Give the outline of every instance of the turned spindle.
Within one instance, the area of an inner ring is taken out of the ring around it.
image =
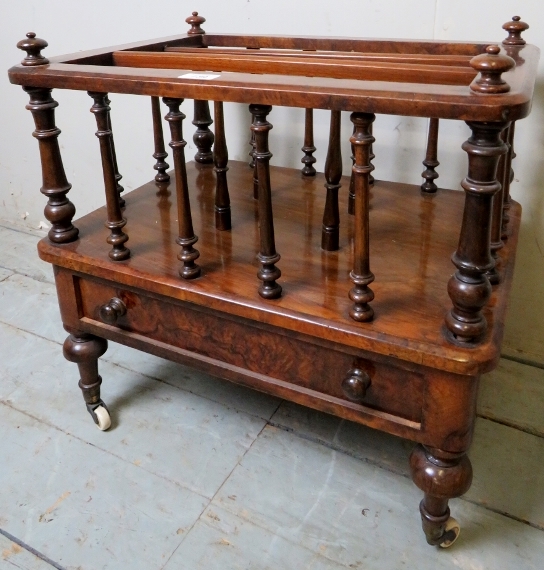
[[[472,131],[472,135],[461,147],[467,152],[469,164],[467,176],[461,184],[466,193],[464,211],[457,251],[452,255],[452,261],[457,270],[448,282],[448,293],[454,306],[447,315],[445,320],[449,340],[459,344],[471,346],[479,342],[487,330],[487,323],[482,311],[491,296],[491,286],[485,273],[495,267],[490,252],[490,242],[492,207],[493,196],[500,190],[501,185],[497,178],[497,167],[500,156],[506,152],[507,148],[500,136],[506,123],[467,122]]]
[[[164,118],[169,123],[171,134],[171,141],[169,145],[172,149],[176,185],[177,207],[179,230],[179,237],[175,240],[182,249],[177,258],[183,263],[178,273],[182,278],[190,279],[200,276],[201,269],[195,262],[201,254],[192,246],[198,241],[198,237],[194,234],[189,196],[184,149],[187,143],[183,140],[182,123],[186,115],[180,111],[180,106],[184,99],[163,98],[163,102],[168,106],[169,112]]]
[[[351,150],[351,154],[350,158],[352,163],[352,169],[350,177],[350,182],[348,196],[348,215],[354,215],[355,211],[355,200],[354,181],[353,166],[355,163],[354,147],[353,144],[350,144]],[[355,128],[353,126],[352,135],[355,133]]]
[[[42,182],[41,193],[49,199],[44,210],[45,217],[51,225],[48,235],[50,241],[54,243],[66,243],[74,241],[78,238],[78,229],[71,223],[75,213],[75,208],[72,202],[68,199],[67,194],[71,188],[71,184],[67,181],[58,143],[58,137],[61,132],[55,124],[55,108],[59,105],[51,96],[52,89],[31,87],[22,87],[29,96],[29,103],[26,107],[32,114],[35,125],[33,136],[38,140],[41,160]],[[17,43],[17,47],[27,54],[21,63],[25,66],[34,66],[45,65],[50,62],[40,53],[49,44],[44,40],[36,37],[35,32],[28,32],[24,40]]]
[[[313,165],[316,161],[316,158],[312,155],[316,150],[314,144],[313,121],[313,109],[309,108],[305,110],[305,121],[304,146],[300,149],[305,153],[301,161],[304,165],[302,169],[302,176],[316,176],[316,171]]]
[[[496,45],[491,45],[486,48],[486,53],[473,57],[469,62],[471,67],[475,70],[479,72],[479,76],[476,77],[470,85],[470,89],[476,93],[489,94],[498,94],[510,91],[510,86],[502,79],[501,75],[506,72],[515,67],[515,61],[510,57],[506,55],[500,54],[500,47]]]
[[[370,131],[371,124],[375,119],[375,114],[355,112],[351,114],[350,118],[354,126],[354,132],[350,139],[354,152],[355,162],[352,169],[355,196],[354,211],[355,218],[354,231],[353,269],[350,274],[350,278],[354,285],[349,293],[349,297],[354,303],[349,312],[352,319],[359,322],[370,321],[375,313],[369,303],[374,299],[374,292],[367,286],[374,281],[374,274],[370,271],[369,254],[370,237],[369,232],[369,199],[370,189],[369,176],[372,169],[370,162],[370,146],[375,140]]]
[[[217,100],[214,104],[214,116],[216,128],[216,135],[213,155],[215,167],[216,177],[215,214],[215,222],[217,230],[227,230],[231,229],[231,221],[230,200],[227,180],[228,162],[228,151],[226,141],[224,125],[223,102]]]
[[[355,211],[355,198],[354,181],[353,166],[355,163],[354,148],[351,143],[351,150],[352,154],[350,158],[352,162],[352,170],[350,178],[350,182],[348,198],[348,214],[354,215]],[[372,151],[373,147],[371,143],[369,154],[369,164],[371,170],[369,176],[369,185],[372,186],[375,182],[374,178],[371,174],[375,167],[373,166],[372,161],[375,157]],[[374,134],[373,133],[373,124],[371,124],[369,130],[370,135]],[[356,131],[354,126],[353,133]]]
[[[249,154],[251,158],[249,165],[253,170],[253,197],[256,201],[258,198],[258,192],[259,188],[258,177],[258,171],[257,162],[255,161],[256,143],[256,138],[255,133],[251,127],[251,136],[249,144],[253,147]],[[255,116],[251,113],[251,117],[252,125],[255,121]]]
[[[78,238],[79,230],[71,223],[76,211],[72,202],[68,199],[67,194],[72,187],[66,178],[57,137],[62,133],[55,124],[54,109],[59,105],[51,96],[51,89],[28,87],[22,87],[29,96],[29,103],[26,107],[32,114],[35,124],[35,130],[32,135],[38,140],[41,160],[42,180],[41,193],[49,199],[44,210],[45,217],[51,225],[48,234],[50,242],[62,244],[74,241]]]
[[[162,120],[160,108],[160,101],[159,97],[152,96],[151,99],[153,125],[154,141],[154,147],[155,151],[152,156],[156,161],[154,168],[157,172],[155,179],[156,182],[166,182],[170,180],[170,176],[166,173],[169,167],[165,160],[169,154],[165,151],[164,138],[162,124]]]
[[[248,165],[251,169],[254,169],[255,165],[254,155],[255,149],[255,136],[253,132],[251,131],[250,139],[248,144],[251,146],[251,150],[249,151],[248,155],[250,158]],[[252,120],[253,122],[253,117]]]
[[[437,148],[439,124],[439,118],[430,118],[429,125],[427,148],[426,157],[422,164],[427,168],[422,174],[422,176],[426,181],[421,185],[421,191],[429,193],[433,193],[437,191],[437,186],[434,182],[439,176],[435,169],[440,164],[437,158]]]
[[[511,206],[510,189],[511,184],[514,179],[514,172],[512,168],[512,161],[516,155],[514,149],[515,121],[510,124],[508,130],[506,144],[508,149],[506,154],[504,175],[502,180],[503,188],[503,210],[501,236],[502,240],[507,238],[507,227],[510,219],[509,212]]]
[[[209,102],[206,100],[194,100],[194,119],[192,123],[197,128],[193,136],[193,141],[198,150],[194,157],[197,162],[204,164],[209,164],[213,163],[213,157],[212,148],[214,141],[214,133],[208,128],[213,122],[210,115]],[[186,34],[190,35],[203,35],[206,33],[200,26],[207,20],[195,11],[192,15],[185,20],[191,27]]]
[[[500,157],[497,172],[497,180],[501,185],[501,189],[493,196],[492,203],[492,215],[490,245],[490,252],[494,263],[494,267],[486,273],[489,280],[492,285],[497,285],[500,281],[499,267],[500,261],[498,253],[503,246],[502,235],[502,223],[504,199],[505,183],[508,156],[509,152],[508,151]],[[502,140],[508,148],[508,138],[509,126],[502,131],[501,136]]]
[[[197,128],[193,136],[193,141],[198,150],[194,157],[196,161],[202,164],[209,164],[213,163],[213,155],[212,148],[214,141],[214,133],[208,128],[213,122],[210,115],[209,102],[206,100],[194,100],[194,119],[192,123]]]
[[[106,240],[112,247],[108,255],[113,261],[121,261],[127,259],[130,255],[130,251],[124,246],[129,237],[122,231],[127,222],[122,215],[115,173],[112,144],[112,133],[108,116],[110,109],[107,103],[107,94],[98,92],[88,92],[94,103],[90,110],[95,116],[97,127],[96,135],[99,139],[107,209],[107,220],[105,224],[111,233]]]
[[[529,25],[521,20],[519,16],[514,16],[511,21],[504,24],[502,28],[508,32],[508,36],[501,42],[505,45],[512,45],[516,46],[525,45],[526,41],[521,37],[521,33],[528,29]]]
[[[340,182],[342,174],[342,162],[340,142],[341,130],[341,111],[331,110],[330,129],[327,156],[325,165],[326,191],[326,199],[322,227],[322,241],[321,248],[327,251],[335,251],[339,249],[339,230],[340,222],[338,198],[338,192],[341,186]]]
[[[258,272],[258,277],[262,282],[258,291],[260,296],[267,299],[275,299],[281,295],[282,288],[276,281],[281,276],[281,272],[275,265],[280,259],[280,255],[276,252],[275,243],[270,181],[269,162],[272,156],[268,146],[268,136],[272,126],[266,118],[273,108],[268,105],[251,104],[249,109],[253,117],[251,129],[255,136],[255,159],[258,182],[258,211],[259,217],[260,251],[257,256],[261,266]]]
[[[108,128],[111,132],[111,142],[112,156],[114,169],[119,203],[122,209],[126,204],[124,199],[122,196],[124,189],[120,182],[122,176],[119,172],[116,153],[111,120],[111,112],[108,112],[107,115],[108,124]],[[105,101],[107,105],[111,108],[111,102],[107,94]]]
[[[369,183],[371,186],[374,185],[375,180],[372,174],[375,168],[373,164],[373,161],[375,157],[375,155],[373,152],[373,144],[371,143],[370,147],[369,160],[371,171],[369,175]],[[369,131],[371,135],[373,135],[373,131],[374,125],[372,124],[370,125],[370,129]]]

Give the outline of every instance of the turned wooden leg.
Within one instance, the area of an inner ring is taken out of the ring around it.
[[[48,233],[49,240],[54,243],[62,244],[78,240],[78,229],[72,225],[72,220],[75,214],[75,208],[72,202],[67,198],[67,194],[71,188],[71,184],[67,181],[63,165],[58,142],[60,131],[55,124],[54,109],[59,105],[51,96],[51,89],[44,88],[24,87],[23,89],[29,94],[30,100],[26,108],[32,112],[36,128],[32,135],[38,140],[41,160],[42,176],[42,182],[41,193],[49,199],[44,211],[45,217],[52,226]]]
[[[197,128],[193,136],[193,141],[198,150],[194,157],[196,161],[202,164],[209,164],[213,163],[213,157],[212,148],[214,141],[214,133],[208,128],[213,122],[210,115],[209,102],[206,100],[194,100],[194,119],[192,122]]]
[[[410,461],[411,472],[413,481],[424,493],[424,497],[420,504],[420,508],[423,530],[429,544],[444,547],[450,546],[456,539],[459,533],[459,526],[455,520],[451,518],[448,500],[462,495],[469,490],[472,480],[472,467],[470,461],[464,452],[460,453],[451,453],[434,448],[418,445],[411,454]]]
[[[63,347],[63,354],[68,361],[75,362],[78,366],[80,375],[79,386],[82,392],[87,408],[93,420],[101,430],[106,430],[111,424],[107,407],[100,397],[100,386],[103,380],[98,373],[98,358],[106,352],[108,343],[105,339],[89,334],[74,331],[65,341]]]
[[[461,184],[466,193],[464,211],[458,248],[451,259],[457,270],[448,282],[448,293],[454,306],[447,315],[445,320],[448,338],[455,343],[466,345],[473,345],[481,341],[487,329],[487,323],[481,309],[487,304],[491,294],[491,286],[486,275],[495,265],[490,253],[490,244],[492,205],[493,196],[500,190],[501,185],[497,178],[497,167],[500,156],[508,150],[500,135],[506,123],[493,123],[467,122],[472,130],[472,135],[461,147],[467,152],[469,160],[468,174]]]

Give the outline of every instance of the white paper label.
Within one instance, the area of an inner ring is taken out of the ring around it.
[[[209,80],[214,79],[220,77],[220,74],[215,74],[193,73],[187,73],[182,75],[178,76],[179,78],[196,79],[205,80]]]

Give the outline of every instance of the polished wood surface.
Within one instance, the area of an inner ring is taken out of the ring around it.
[[[152,292],[267,324],[282,326],[287,330],[343,344],[347,350],[370,350],[379,355],[393,355],[402,360],[465,374],[477,374],[493,367],[498,358],[502,327],[494,325],[503,321],[507,296],[511,283],[520,212],[519,204],[512,202],[509,238],[499,255],[505,260],[502,285],[494,291],[490,302],[483,312],[489,323],[488,335],[477,349],[460,347],[450,344],[442,334],[442,320],[450,306],[446,283],[454,269],[449,258],[457,246],[463,213],[464,193],[439,189],[435,195],[422,197],[419,186],[377,181],[370,195],[370,253],[376,278],[372,286],[376,296],[373,305],[375,317],[372,323],[355,323],[349,316],[352,261],[353,216],[345,216],[340,228],[340,251],[324,253],[321,249],[319,227],[324,205],[323,174],[318,173],[315,178],[301,178],[299,170],[270,167],[276,243],[281,259],[283,296],[275,301],[260,299],[255,283],[259,247],[257,205],[250,192],[253,174],[246,164],[230,160],[228,173],[232,218],[232,231],[218,233],[214,226],[214,202],[215,176],[211,166],[187,165],[188,186],[191,190],[195,231],[200,237],[202,277],[191,282],[180,280],[177,271],[176,248],[175,184],[169,183],[170,198],[165,198],[164,190],[156,197],[157,187],[153,182],[127,195],[127,229],[133,254],[130,260],[117,264],[110,263],[104,246],[103,209],[77,220],[84,238],[73,244],[57,247],[42,241],[39,254],[47,261],[106,279],[113,275],[120,284],[137,286]],[[341,212],[347,208],[347,191],[339,195]],[[344,176],[341,182],[346,190],[350,179]]]
[[[302,107],[484,121],[518,120],[528,114],[534,86],[534,76],[538,59],[538,48],[523,44],[504,44],[499,54],[485,52],[489,44],[480,43],[380,40],[215,34],[198,32],[191,35],[170,37],[50,58],[48,65],[37,65],[44,40],[28,38],[19,45],[31,62],[12,67],[9,72],[10,82],[28,86],[121,92],[159,96]],[[501,61],[511,57],[516,66],[501,74],[488,76],[485,62],[491,57]],[[219,69],[218,76],[208,80],[183,76],[189,71]],[[495,98],[483,99],[468,86],[496,94]],[[166,48],[190,48],[190,53],[165,51]],[[469,57],[485,63],[472,69]],[[509,86],[509,92],[500,92],[504,84]],[[261,54],[262,49],[275,51]]]
[[[210,54],[231,55],[254,55],[253,50],[258,49],[258,57],[264,57],[269,56],[273,58],[278,56],[287,57],[304,57],[310,59],[324,59],[343,60],[348,59],[354,61],[399,63],[401,62],[417,64],[445,66],[468,66],[472,56],[466,55],[439,55],[429,54],[423,55],[407,53],[388,54],[382,53],[369,53],[349,51],[339,51],[313,50],[305,49],[302,55],[301,50],[253,48],[235,47],[228,47],[222,48],[211,46],[203,46],[198,48],[179,46],[171,47],[165,45],[164,52],[182,52],[180,53],[202,55],[202,47],[208,47]]]

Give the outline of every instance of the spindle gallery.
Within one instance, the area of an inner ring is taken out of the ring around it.
[[[471,442],[479,377],[498,363],[522,209],[510,196],[515,123],[529,114],[539,51],[521,38],[528,25],[517,16],[503,26],[508,36],[498,43],[377,40],[220,34],[203,31],[204,18],[194,11],[187,34],[57,57],[42,54],[48,43],[31,32],[17,46],[26,53],[22,63],[11,68],[8,76],[27,93],[40,152],[49,235],[39,243],[39,256],[53,265],[63,325],[69,334],[64,344],[65,357],[79,366],[80,385],[90,416],[102,431],[110,427],[110,414],[102,398],[98,362],[110,340],[202,369],[223,378],[416,442],[410,461],[413,480],[423,493],[420,511],[427,542],[447,548],[459,535],[459,525],[450,515],[448,500],[469,490],[473,471],[466,454]],[[76,221],[59,145],[62,111],[52,96],[53,88],[88,91],[100,143],[88,152],[100,152],[106,205]],[[380,150],[375,118],[384,114],[429,118],[428,144],[421,151],[425,171],[413,184],[386,182],[387,172],[374,171],[373,158]],[[153,140],[149,140],[149,182],[127,194],[120,185],[124,164],[118,164],[111,117],[123,93],[150,97]],[[468,171],[458,190],[440,189],[440,118],[467,122],[472,134],[458,149],[468,155]],[[302,169],[274,166],[270,134],[277,105],[299,108]],[[246,103],[250,162],[229,161],[225,118],[231,102]],[[314,109],[330,113],[327,156],[322,173],[315,170]],[[187,162],[182,102],[193,99],[195,134],[196,156]],[[341,147],[351,150],[352,175],[343,177]],[[350,132],[341,132],[341,113],[350,113]]]

